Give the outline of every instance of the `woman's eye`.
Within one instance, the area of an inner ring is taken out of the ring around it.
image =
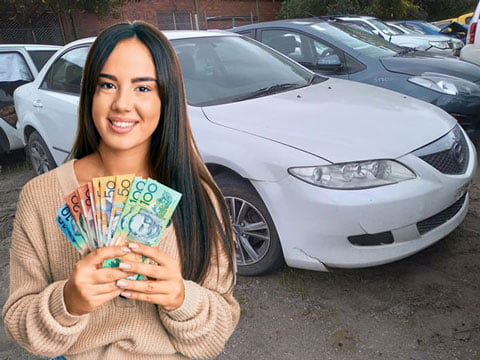
[[[147,87],[143,86],[139,86],[138,88],[137,86],[138,91],[143,92],[147,92],[151,90]]]
[[[101,88],[104,89],[111,89],[115,88],[114,84],[113,84],[109,82],[101,82],[97,85]]]

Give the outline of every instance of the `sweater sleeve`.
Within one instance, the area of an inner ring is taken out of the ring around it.
[[[222,351],[226,342],[233,332],[239,320],[240,310],[238,302],[234,299],[231,287],[232,276],[227,276],[221,273],[217,276],[212,276],[202,285],[192,281],[184,281],[185,289],[185,298],[181,307],[173,311],[159,310],[162,321],[169,333],[172,343],[178,351],[188,357],[202,359],[215,357]]]
[[[40,213],[36,209],[33,191],[28,191],[28,185],[22,191],[19,198],[12,236],[12,243],[10,251],[10,288],[9,297],[3,309],[3,315],[6,333],[26,349],[35,354],[51,357],[62,355],[75,343],[82,330],[86,327],[88,320],[88,315],[80,316],[72,316],[67,312],[63,296],[63,290],[66,280],[52,282],[48,264],[47,251],[43,237],[45,232],[42,226]]]
[[[171,341],[177,350],[187,357],[201,359],[215,357],[222,351],[226,342],[233,332],[239,320],[240,308],[238,303],[233,296],[234,273],[229,270],[227,255],[218,241],[205,280],[200,284],[193,281],[184,281],[185,289],[185,296],[183,304],[177,310],[169,311],[159,310],[163,324],[169,333]],[[219,205],[214,199],[210,190],[208,191],[217,213],[219,213]]]

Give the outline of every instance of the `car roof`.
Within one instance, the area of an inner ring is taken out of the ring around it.
[[[227,31],[221,30],[169,30],[161,32],[170,40],[189,38],[211,37],[226,36],[239,36],[239,35]],[[97,37],[88,37],[73,41],[65,46],[70,48],[74,46],[93,43]]]
[[[254,28],[271,27],[276,25],[280,26],[288,24],[288,25],[296,27],[302,27],[314,24],[321,23],[328,23],[327,18],[313,17],[311,18],[304,18],[292,19],[276,20],[257,23],[240,26],[229,29],[232,31],[239,31]]]
[[[0,44],[0,50],[13,50],[24,49],[28,51],[44,51],[53,50],[55,51],[57,50],[62,46],[56,45],[32,44]]]
[[[350,15],[346,14],[348,15],[328,15],[324,17],[329,18],[339,18],[343,20],[352,20],[356,19],[371,20],[376,20],[377,18],[372,16],[362,15]]]

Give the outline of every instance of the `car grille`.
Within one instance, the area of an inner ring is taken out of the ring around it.
[[[461,208],[465,202],[466,196],[466,192],[461,198],[452,205],[446,209],[437,214],[430,217],[417,223],[417,228],[420,234],[423,235],[428,232],[438,227],[443,224],[456,215]]]
[[[418,150],[414,152],[417,156],[429,164],[442,173],[450,175],[456,175],[465,173],[469,162],[469,154],[468,145],[464,135],[457,125],[449,134],[435,142],[425,148]],[[431,152],[427,147],[432,148]],[[440,151],[432,150],[437,149]]]

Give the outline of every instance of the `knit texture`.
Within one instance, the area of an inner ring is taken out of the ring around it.
[[[24,186],[19,198],[12,236],[12,243],[10,251],[10,286],[9,297],[3,309],[4,324],[7,334],[31,353],[48,357],[63,355],[69,360],[86,359],[90,360],[101,359],[165,359],[212,358],[219,354],[233,331],[239,319],[239,306],[232,294],[231,283],[233,275],[227,271],[227,258],[223,252],[212,260],[218,267],[212,266],[205,281],[201,285],[191,281],[185,281],[185,300],[181,307],[173,311],[168,312],[155,305],[139,301],[118,298],[106,303],[88,315],[74,316],[67,312],[63,296],[63,288],[76,263],[82,257],[69,242],[55,223],[56,210],[64,204],[63,197],[78,187],[72,161],[54,170],[33,179]],[[172,257],[179,258],[174,226],[169,226],[163,232],[159,247]]]

